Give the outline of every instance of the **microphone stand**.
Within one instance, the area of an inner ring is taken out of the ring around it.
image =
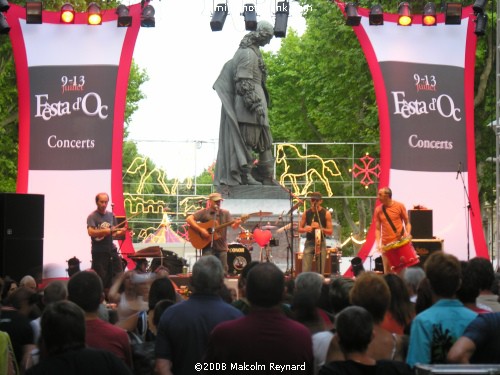
[[[466,184],[460,167],[462,165],[460,164],[459,163],[459,168],[457,172],[457,179],[459,174],[462,182],[464,193],[464,197],[467,201],[466,211],[467,215],[466,222],[466,229],[467,235],[466,233],[467,243],[467,260],[471,259],[470,258],[470,235],[469,231],[470,227],[470,219],[471,215],[474,216],[474,212],[473,212]]]

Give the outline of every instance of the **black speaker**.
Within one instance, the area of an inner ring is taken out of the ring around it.
[[[430,254],[436,251],[444,251],[444,240],[440,239],[429,239],[425,240],[419,239],[412,239],[412,244],[416,252],[419,256],[420,264],[419,262],[418,266],[423,267],[426,260]]]
[[[35,194],[25,194],[3,193],[0,196],[0,274],[3,276],[8,275],[15,280],[19,282],[22,277],[29,274],[36,278],[41,277],[43,262],[44,211],[44,196]]]
[[[37,280],[41,280],[42,276],[43,260],[43,239],[13,239],[7,238],[2,241],[1,255],[0,260],[0,269],[3,277],[7,275],[18,282],[26,275],[31,275]]]
[[[42,239],[44,236],[44,196],[35,194],[26,194],[4,193],[0,195],[0,238],[25,238]]]
[[[412,228],[411,234],[414,239],[433,239],[433,221],[432,210],[409,210],[408,212],[409,220],[411,224]]]

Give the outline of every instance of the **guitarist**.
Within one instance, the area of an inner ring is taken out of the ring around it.
[[[312,269],[312,261],[314,256],[317,256],[317,271],[320,270],[322,275],[324,274],[326,259],[326,236],[332,235],[333,229],[331,213],[320,205],[323,201],[321,193],[317,192],[313,192],[310,196],[310,202],[311,206],[302,216],[298,229],[298,233],[306,233],[306,240],[304,250],[302,268],[303,272],[310,272]]]
[[[109,288],[112,283],[112,279],[123,271],[123,267],[117,251],[116,246],[113,241],[113,236],[121,235],[125,235],[125,229],[117,227],[117,222],[116,218],[112,212],[106,210],[109,202],[109,195],[106,193],[98,193],[95,197],[96,209],[87,217],[87,228],[88,234],[91,238],[92,267],[101,278],[103,283],[104,288]]]
[[[220,193],[212,193],[208,196],[207,207],[198,211],[187,217],[186,221],[200,236],[204,240],[209,243],[202,249],[202,256],[214,255],[221,261],[226,275],[228,271],[227,256],[228,249],[227,238],[227,225],[219,229],[215,232],[211,232],[210,228],[204,227],[198,224],[212,222],[212,227],[221,226],[233,220],[229,211],[222,209],[220,206],[223,199]],[[241,219],[237,218],[231,225],[232,229],[237,229],[240,225]]]

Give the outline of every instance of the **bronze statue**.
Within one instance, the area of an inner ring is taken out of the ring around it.
[[[264,46],[270,42],[274,33],[273,26],[265,21],[259,21],[256,30],[249,33],[243,38],[233,58],[226,63],[213,87],[221,99],[222,105],[219,139],[219,146],[214,181],[214,185],[250,185],[273,184],[272,174],[274,160],[272,156],[272,137],[270,129],[267,108],[269,103],[269,99],[265,84],[266,78],[266,68],[259,47]]]

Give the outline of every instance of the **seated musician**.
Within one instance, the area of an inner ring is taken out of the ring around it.
[[[405,206],[401,203],[392,199],[392,190],[388,187],[379,189],[378,196],[381,205],[377,206],[374,213],[375,217],[375,242],[378,251],[382,254],[382,258],[385,274],[392,272],[391,267],[386,256],[383,251],[384,246],[405,238],[411,239],[411,227]]]
[[[194,247],[202,250],[202,255],[214,255],[222,262],[224,269],[226,275],[228,271],[227,256],[228,249],[227,238],[227,226],[231,226],[234,230],[240,227],[241,219],[237,219],[233,220],[229,211],[219,208],[223,199],[220,193],[213,193],[208,196],[207,207],[198,211],[187,217],[186,221],[189,225],[189,238]]]

